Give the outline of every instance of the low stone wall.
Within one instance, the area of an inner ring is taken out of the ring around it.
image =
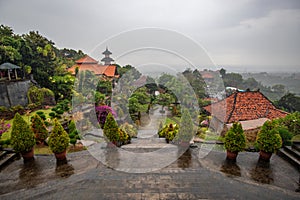
[[[28,104],[28,100],[27,93],[30,86],[30,80],[23,80],[19,81],[10,81],[0,82],[0,106],[10,107],[18,105],[26,106]]]

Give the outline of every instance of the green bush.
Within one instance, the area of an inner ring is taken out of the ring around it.
[[[257,146],[259,150],[266,152],[273,153],[282,147],[282,140],[278,130],[275,128],[277,128],[275,123],[273,123],[270,121],[266,121],[259,132],[256,139]]]
[[[118,142],[120,140],[119,129],[117,124],[112,114],[113,113],[108,113],[106,120],[104,125],[103,132],[107,139],[112,142]]]
[[[76,130],[77,130],[76,127],[75,121],[73,120],[71,120],[68,126],[68,130],[69,134]]]
[[[56,113],[54,112],[50,112],[49,115],[51,118],[55,118],[56,117]]]
[[[179,133],[177,137],[176,135],[176,139],[180,142],[190,142],[194,134],[194,124],[193,124],[191,116],[188,110],[184,108],[181,119]]]
[[[226,149],[231,152],[239,152],[243,151],[246,146],[246,140],[243,129],[241,124],[237,122],[235,122],[225,135],[225,139],[224,144]]]
[[[30,128],[29,126],[19,113],[16,113],[13,120],[13,124],[11,134],[11,143],[13,147],[13,149],[17,152],[27,152],[31,150],[35,144],[35,137],[33,132]]]
[[[75,138],[71,138],[70,141],[71,144],[75,145],[77,143],[77,139]]]
[[[286,127],[280,127],[277,129],[282,139],[282,142],[284,146],[290,146],[292,144],[291,139],[293,138],[293,134],[290,132],[289,131]]]
[[[48,136],[48,131],[44,122],[39,115],[35,114],[31,119],[31,128],[35,135],[35,137],[38,143],[43,143]]]
[[[56,119],[54,119],[54,126],[52,131],[49,137],[49,139],[48,143],[51,150],[55,153],[60,153],[66,150],[69,145],[70,141],[70,139],[67,133],[63,128],[59,121]]]

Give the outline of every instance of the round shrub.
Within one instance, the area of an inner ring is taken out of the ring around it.
[[[246,141],[243,129],[241,124],[237,122],[235,122],[225,135],[225,139],[224,144],[226,149],[231,152],[239,152],[243,151],[246,146]]]
[[[276,124],[275,124],[270,121],[266,121],[259,132],[256,139],[257,146],[259,149],[259,150],[270,153],[274,153],[276,151],[281,148],[282,144],[282,140],[280,135],[277,129],[276,128]]]

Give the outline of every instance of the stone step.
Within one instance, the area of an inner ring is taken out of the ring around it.
[[[293,154],[290,153],[287,149],[283,148],[281,148],[277,153],[278,155],[289,162],[299,170],[300,170],[300,160],[294,157]]]
[[[298,142],[293,142],[292,147],[294,149],[299,152],[300,152],[300,143]]]
[[[0,171],[3,169],[12,162],[19,157],[19,154],[15,153],[7,153],[6,155],[1,158],[0,163]]]
[[[5,156],[7,153],[7,151],[0,151],[0,161],[4,156],[5,158]]]
[[[296,149],[290,146],[284,146],[284,149],[290,153],[292,156],[293,154],[293,158],[294,157],[300,161],[300,152]]]

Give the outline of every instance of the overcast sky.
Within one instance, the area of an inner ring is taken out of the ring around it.
[[[289,70],[300,71],[300,0],[205,0],[153,0],[149,1],[133,0],[51,0],[0,0],[0,23],[11,26],[16,33],[24,34],[31,30],[37,30],[55,43],[58,48],[65,48],[80,49],[89,54],[93,55],[97,45],[107,39],[122,32],[145,27],[156,27],[173,31],[193,40],[202,46],[216,65],[221,66],[235,66],[237,71],[251,71],[255,70],[268,71],[280,70],[285,71]],[[195,53],[193,48],[181,47],[184,52],[191,55]],[[116,46],[108,43],[104,44],[109,46],[111,51],[121,53]],[[125,50],[128,42],[118,44]],[[149,36],[149,41],[158,39]],[[139,40],[140,34],[136,38],[129,41]],[[171,43],[181,42],[173,39]]]

